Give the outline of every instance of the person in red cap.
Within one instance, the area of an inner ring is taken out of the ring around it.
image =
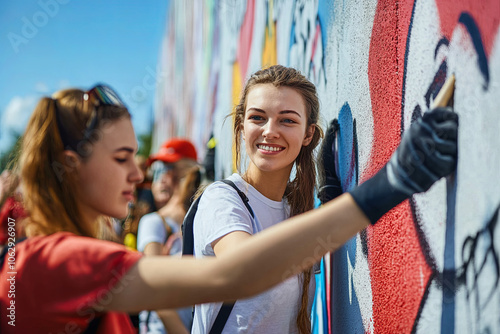
[[[153,182],[151,188],[156,208],[159,209],[166,205],[171,197],[174,190],[177,186],[179,178],[177,174],[181,173],[196,164],[197,160],[197,153],[195,147],[189,140],[180,138],[173,138],[164,143],[156,154],[152,154],[148,159],[147,164],[150,165],[153,171]]]
[[[157,153],[150,156],[149,160],[149,164],[153,163],[152,162],[160,160],[166,163],[174,163],[182,159],[190,159],[196,161],[197,159],[197,154],[196,150],[194,146],[189,140],[181,138],[174,138],[167,141],[162,145]]]
[[[173,255],[180,254],[182,250],[182,241],[180,229],[184,217],[189,207],[186,197],[191,198],[199,185],[201,177],[197,163],[197,153],[195,147],[189,140],[181,138],[174,138],[167,141],[162,145],[157,153],[150,156],[148,163],[152,165],[153,175],[152,192],[158,211],[144,215],[139,222],[137,238],[137,250],[148,256],[157,255]],[[192,308],[188,307],[180,310],[144,311],[139,314],[140,328],[148,328],[142,332],[188,333],[191,326],[191,318]],[[182,191],[188,187],[189,191]]]

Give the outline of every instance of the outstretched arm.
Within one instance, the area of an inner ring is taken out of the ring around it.
[[[184,325],[179,315],[175,309],[164,309],[162,310],[156,310],[157,313],[162,322],[167,332],[167,333],[178,334],[185,334],[189,333],[188,329]],[[157,256],[162,254],[162,245],[157,242],[150,242],[145,246],[144,251],[145,256]]]
[[[240,299],[259,293],[313,265],[325,254],[335,250],[371,223],[375,223],[387,211],[415,193],[425,191],[436,181],[452,172],[456,167],[458,117],[448,109],[438,109],[426,114],[406,132],[398,148],[389,163],[373,177],[349,193],[341,195],[318,209],[294,217],[281,224],[276,225],[256,235],[241,240],[240,244],[231,252],[223,252],[216,258],[198,260],[190,259],[172,259],[161,257],[147,257],[140,260],[120,282],[127,281],[127,288],[117,291],[108,306],[107,310],[137,311],[143,309],[155,309],[176,307],[215,301]]]
[[[279,224],[245,240],[230,252],[226,252],[215,258],[195,259],[160,257],[143,257],[122,279],[125,289],[116,289],[111,302],[104,306],[108,310],[117,310],[131,312],[146,309],[155,309],[179,307],[200,303],[225,300],[234,300],[252,296],[269,288],[291,276],[298,274],[318,261],[323,255],[336,249],[368,225],[369,221],[348,193],[344,195],[316,210],[291,218],[284,224]]]

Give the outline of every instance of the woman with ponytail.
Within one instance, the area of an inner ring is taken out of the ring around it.
[[[282,224],[277,224],[249,238],[250,232],[232,232],[214,244],[216,252],[223,248],[216,258],[196,259],[143,255],[116,243],[95,239],[102,217],[124,218],[128,212],[128,203],[133,200],[134,187],[143,177],[134,160],[137,144],[128,110],[109,86],[99,85],[87,91],[75,89],[62,91],[41,100],[33,112],[24,135],[19,167],[25,208],[29,216],[24,223],[27,239],[20,241],[9,235],[7,246],[0,254],[0,308],[5,311],[0,322],[0,333],[135,333],[127,313],[136,313],[142,310],[162,310],[209,302],[239,300],[258,294],[291,277],[287,284],[297,287],[297,275],[305,272],[326,253],[333,251],[397,204],[414,193],[425,191],[439,178],[452,172],[456,164],[457,117],[446,109],[429,112],[411,127],[391,161],[376,175],[351,192],[342,195],[311,212],[298,215],[311,207],[294,186],[314,181],[312,177],[283,183],[285,172],[306,147],[315,145],[320,137],[304,94],[299,96],[298,89],[259,83],[249,90],[239,124],[252,162],[241,180],[249,185],[245,192],[261,191],[267,202],[289,207],[292,218]],[[415,145],[431,142],[438,138],[431,151],[414,152]],[[279,298],[267,305],[269,310],[280,308],[287,300]],[[274,98],[266,98],[266,104],[255,98],[260,95],[267,96],[262,87],[272,92]],[[278,218],[258,217],[261,224],[273,222]],[[283,105],[283,94],[296,102],[292,105]],[[304,197],[312,196],[312,186],[304,189]],[[288,126],[293,130],[286,133],[276,128]],[[218,220],[230,221],[234,217],[216,216]],[[232,198],[235,206],[240,204],[237,195]],[[224,252],[225,240],[232,248]],[[287,155],[282,159],[272,160],[277,155]],[[244,208],[240,208],[237,217],[242,217]],[[289,327],[304,329],[294,323]],[[238,245],[233,245],[234,237],[238,238]]]

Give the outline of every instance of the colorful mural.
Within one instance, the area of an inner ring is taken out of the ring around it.
[[[231,112],[246,78],[259,68],[277,63],[298,68],[317,85],[321,103],[322,122],[325,127],[331,119],[338,118],[341,127],[338,139],[338,168],[345,191],[367,179],[383,166],[399,143],[402,133],[431,106],[434,98],[447,77],[453,73],[456,78],[454,109],[460,116],[458,169],[454,175],[437,183],[427,193],[414,196],[386,214],[377,225],[361,233],[336,252],[325,258],[322,276],[316,280],[324,283],[317,305],[314,333],[500,333],[500,231],[498,227],[500,206],[500,112],[496,103],[500,94],[500,2],[496,0],[412,0],[408,1],[364,0],[354,2],[318,0],[208,0],[192,2],[171,0],[159,70],[154,137],[156,146],[170,136],[188,136],[195,142],[202,156],[212,133],[217,142],[215,161],[216,178],[223,178],[233,172],[231,119],[225,117]]]

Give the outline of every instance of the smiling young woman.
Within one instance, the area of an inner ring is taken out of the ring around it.
[[[241,154],[241,139],[250,162],[241,175],[236,173],[228,178],[247,196],[255,216],[250,215],[236,192],[224,183],[217,182],[206,189],[200,202],[194,222],[195,255],[199,257],[230,254],[243,242],[258,233],[291,217],[313,209],[316,174],[313,151],[322,136],[322,131],[317,124],[319,116],[319,102],[314,85],[295,69],[281,66],[273,66],[253,74],[244,88],[234,115],[234,137],[236,149],[236,160],[239,165]],[[300,275],[289,279],[271,290],[253,298],[235,302],[222,333],[233,333],[245,330],[249,333],[310,333],[309,313],[314,293],[314,280],[310,280],[312,271],[308,270]],[[199,333],[208,333],[221,309],[221,303],[196,306],[192,331]],[[294,165],[296,172],[293,179],[289,179]],[[263,305],[267,305],[266,311],[262,312]]]
[[[87,92],[75,89],[58,92],[51,98],[42,98],[32,114],[24,135],[20,163],[24,203],[29,215],[26,224],[27,239],[15,245],[7,254],[15,254],[15,263],[4,261],[0,269],[1,278],[8,277],[15,281],[14,285],[7,279],[0,280],[0,308],[13,310],[8,314],[15,318],[15,327],[3,319],[0,323],[0,333],[80,332],[96,325],[101,333],[134,333],[126,312],[167,309],[202,303],[248,298],[292,277],[285,283],[297,289],[296,275],[306,270],[299,320],[308,314],[301,309],[308,297],[308,269],[326,253],[334,250],[399,202],[417,191],[425,191],[436,179],[454,170],[456,159],[456,137],[457,121],[445,111],[431,113],[410,130],[409,139],[404,141],[389,166],[350,194],[345,194],[309,213],[298,215],[312,206],[314,178],[309,172],[312,150],[319,140],[319,132],[315,130],[309,143],[310,125],[316,123],[317,108],[309,110],[308,94],[303,95],[306,112],[298,107],[274,108],[260,106],[266,115],[246,120],[244,103],[234,131],[243,131],[254,152],[252,179],[259,175],[261,164],[270,166],[262,174],[267,182],[276,182],[266,174],[284,176],[291,166],[287,151],[297,150],[292,145],[302,144],[295,162],[297,177],[284,188],[284,201],[279,202],[259,194],[257,189],[276,194],[274,190],[257,182],[246,190],[263,200],[263,206],[277,207],[275,218],[261,220],[262,225],[286,219],[286,208],[290,207],[290,219],[284,224],[278,224],[250,237],[249,219],[238,195],[227,196],[235,214],[212,218],[223,222],[242,221],[242,228],[213,243],[218,258],[195,259],[154,256],[144,257],[120,244],[94,239],[101,216],[125,217],[134,186],[143,179],[134,161],[137,146],[129,113],[116,94],[107,86],[99,85]],[[420,160],[412,166],[418,170],[445,160],[430,180],[427,172],[406,176],[399,167],[399,161],[414,161],[410,143],[433,140],[444,133],[447,137],[435,145],[435,151],[426,153],[425,164]],[[274,308],[286,308],[291,315],[298,302],[288,300],[286,294],[284,299],[272,299]],[[288,124],[300,123],[296,135],[285,135]],[[261,313],[247,322],[252,329],[265,314]],[[281,153],[288,158],[284,163],[274,163]],[[261,135],[254,134],[251,125],[261,129]],[[293,323],[288,328],[300,327]]]
[[[264,83],[252,86],[246,98],[246,110],[241,131],[242,138],[245,142],[245,150],[250,159],[250,163],[244,177],[257,183],[262,176],[271,180],[281,180],[283,186],[287,184],[294,163],[302,148],[310,145],[316,130],[317,124],[308,124],[308,114],[312,107],[306,107],[301,91],[297,88],[293,88],[285,85],[276,86],[272,83]],[[277,199],[281,201],[284,191],[284,187],[283,188]],[[268,179],[261,182],[267,184]]]

